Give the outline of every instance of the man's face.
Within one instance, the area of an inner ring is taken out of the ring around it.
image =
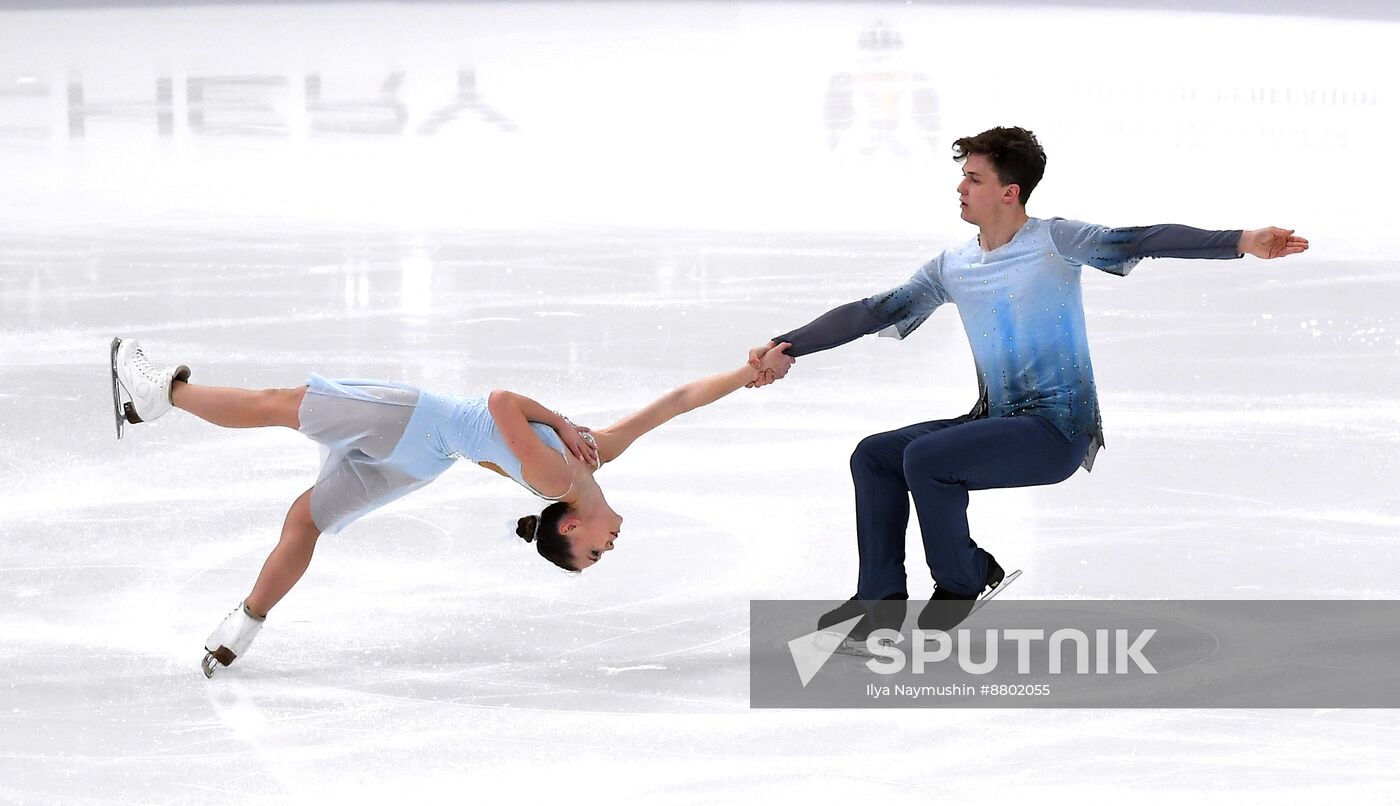
[[[956,186],[959,194],[961,217],[970,223],[978,225],[992,221],[1002,208],[1015,203],[1019,195],[1019,186],[1002,184],[990,162],[984,155],[970,154],[963,164],[963,180]]]

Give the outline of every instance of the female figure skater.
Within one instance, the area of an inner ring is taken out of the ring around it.
[[[220,426],[233,428],[279,426],[296,429],[329,450],[316,483],[296,499],[286,517],[278,543],[266,560],[252,590],[207,639],[202,667],[207,677],[246,652],[269,612],[304,574],[320,534],[337,532],[362,516],[432,481],[458,459],[466,458],[516,482],[551,504],[540,514],[519,518],[517,533],[555,566],[581,572],[612,550],[624,519],[610,507],[594,477],[595,470],[621,455],[634,440],[675,416],[715,401],[740,388],[784,376],[793,362],[781,348],[772,350],[757,369],[749,365],[683,385],[604,429],[592,431],[520,394],[498,389],[475,399],[447,396],[396,383],[359,380],[329,380],[313,373],[306,385],[287,389],[244,390],[190,384],[188,366],[154,367],[135,340],[112,341],[113,392],[119,439],[123,423],[151,422],[175,407]]]

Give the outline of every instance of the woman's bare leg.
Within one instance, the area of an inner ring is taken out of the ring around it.
[[[198,385],[176,380],[172,385],[171,398],[173,405],[216,425],[232,428],[282,426],[299,429],[299,409],[307,388],[250,390]]]
[[[283,598],[302,576],[307,569],[320,533],[312,519],[310,504],[312,490],[307,490],[292,505],[286,517],[279,542],[265,562],[252,591],[245,600],[245,605],[254,616],[262,617]]]
[[[171,398],[173,405],[216,425],[232,428],[279,426],[300,429],[299,409],[307,388],[251,390],[197,385],[177,380],[171,387]],[[245,601],[245,607],[256,616],[262,617],[285,596],[306,571],[320,533],[311,517],[310,506],[311,490],[307,490],[292,505],[286,517],[279,542],[266,560],[253,589]]]

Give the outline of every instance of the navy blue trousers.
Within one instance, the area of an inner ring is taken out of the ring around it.
[[[988,554],[971,539],[966,514],[969,491],[1053,484],[1070,477],[1079,466],[1091,442],[1087,433],[1070,442],[1049,420],[1035,415],[978,419],[960,418],[921,423],[863,438],[851,456],[851,469],[855,487],[860,569],[857,596],[868,601],[907,592],[904,562],[910,497],[916,509],[928,565],[938,588],[961,594],[979,594],[985,586]]]

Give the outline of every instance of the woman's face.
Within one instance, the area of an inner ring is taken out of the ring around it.
[[[561,524],[563,536],[569,541],[575,566],[579,571],[587,568],[599,561],[604,553],[614,548],[614,542],[619,535],[623,519],[608,507],[602,513],[586,520],[579,518],[568,518]]]

